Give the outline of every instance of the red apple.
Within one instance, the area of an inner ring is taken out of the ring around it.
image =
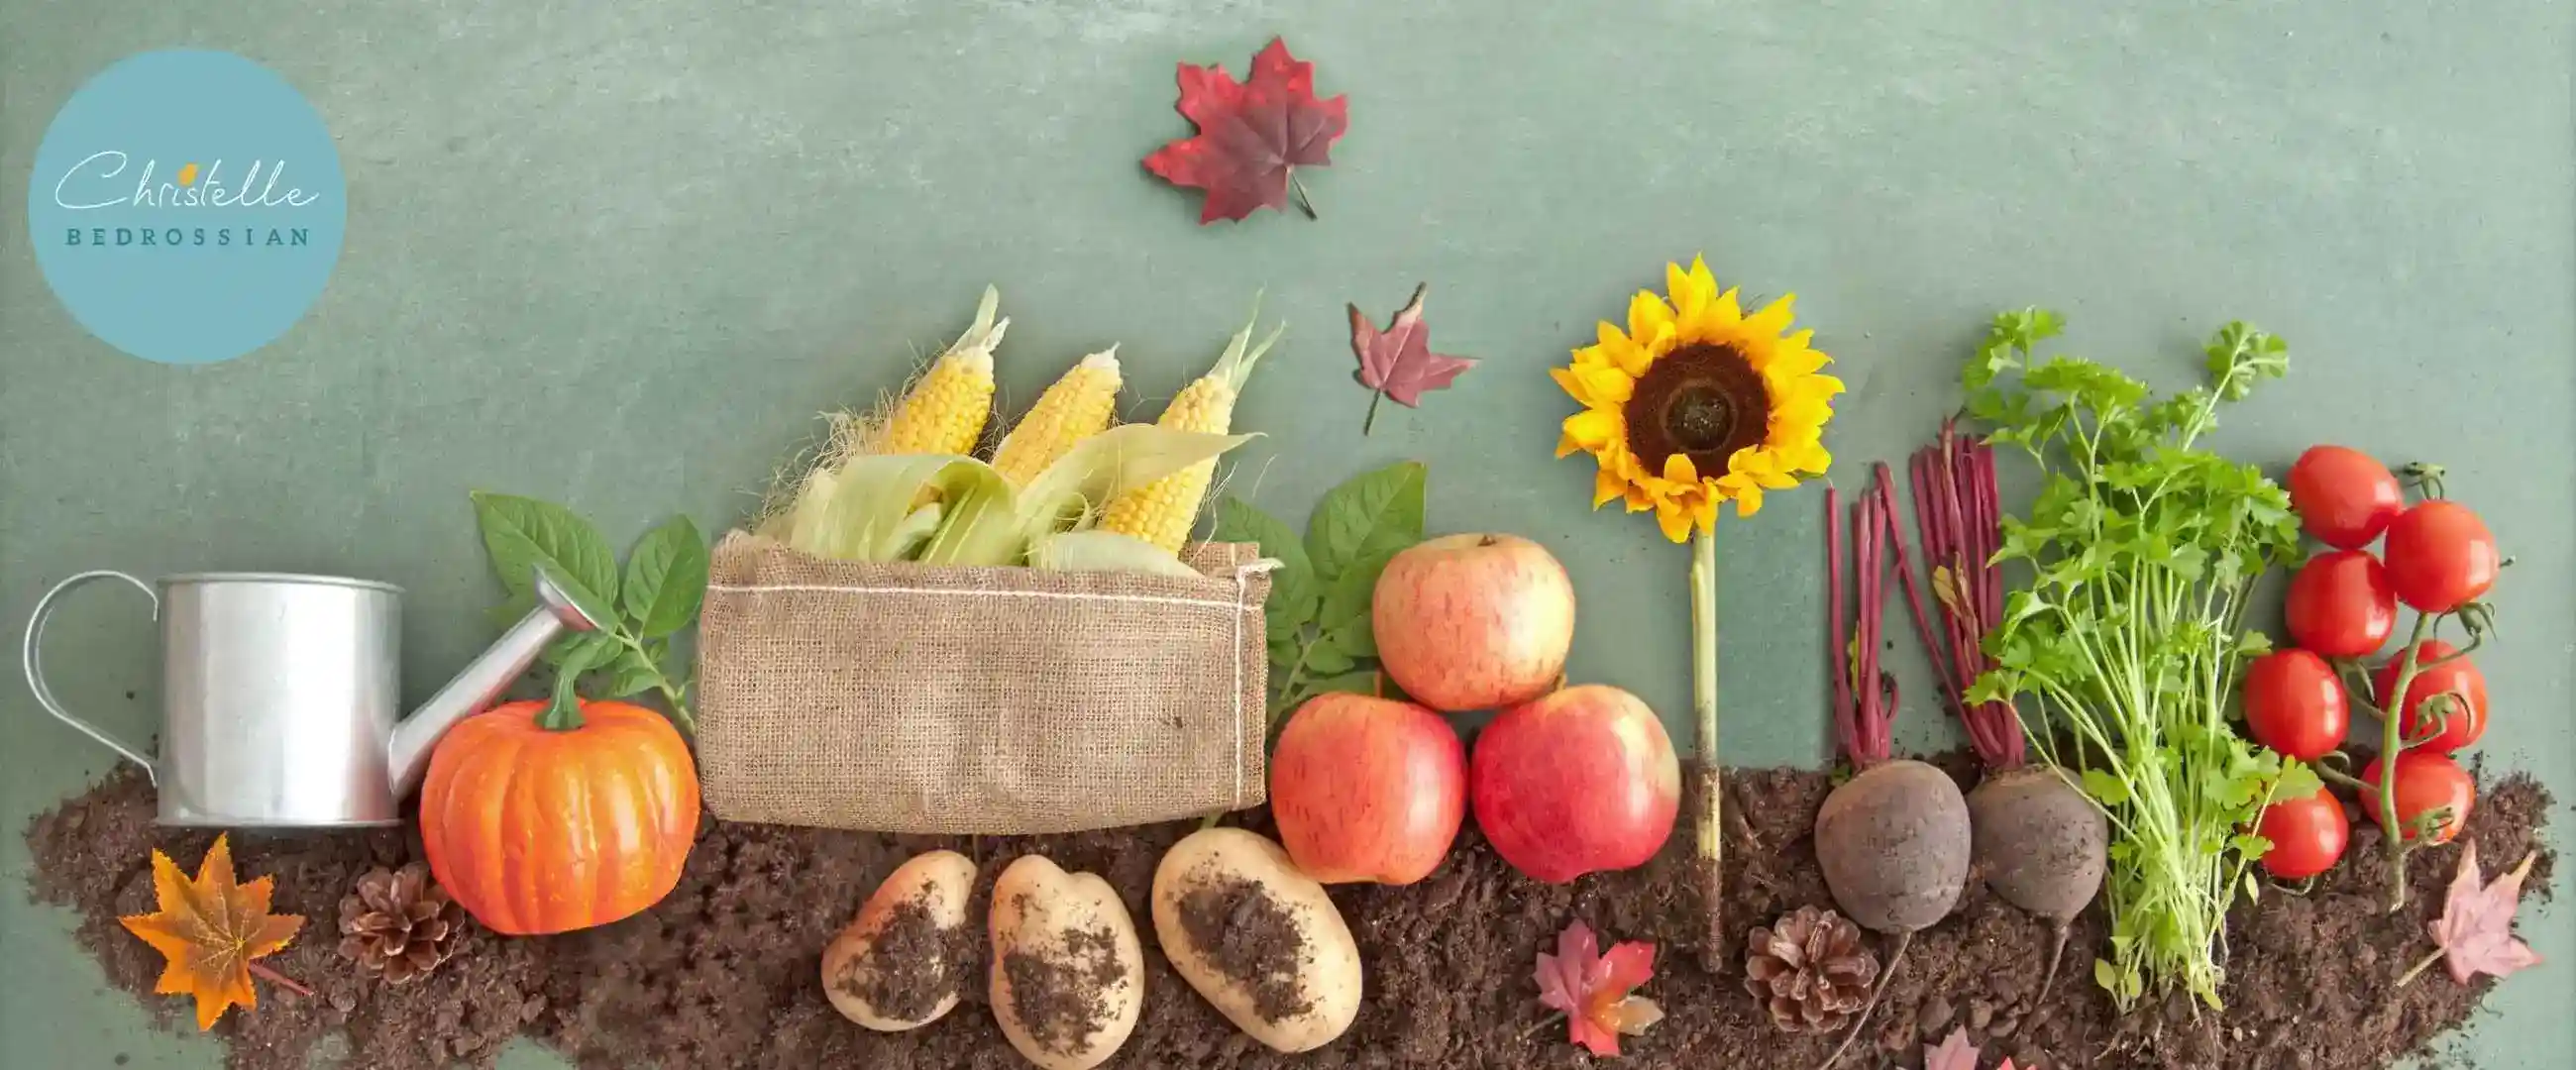
[[[1680,773],[1675,750],[1655,713],[1633,695],[1613,687],[1585,684],[1504,710],[1477,738],[1469,771],[1475,819],[1498,854],[1528,877],[1560,884],[1592,872],[1633,868],[1651,859],[1670,836],[1679,805]]]
[[[1318,696],[1301,705],[1283,729],[1271,760],[1270,801],[1283,845],[1300,870],[1323,883],[1368,882],[1397,885],[1414,883],[1434,871],[1451,846],[1466,809],[1466,754],[1458,735],[1443,717],[1419,705],[1362,695],[1333,693]]]
[[[1563,566],[1540,544],[1512,535],[1462,534],[1425,541],[1392,557],[1373,593],[1373,628],[1379,657],[1388,675],[1411,697],[1439,711],[1494,709],[1534,699],[1557,687],[1573,637],[1576,598]]]

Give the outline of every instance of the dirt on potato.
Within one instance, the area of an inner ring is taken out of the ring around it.
[[[1260,883],[1233,876],[1201,881],[1181,898],[1180,924],[1191,945],[1201,950],[1208,964],[1252,994],[1254,1012],[1264,1021],[1275,1023],[1307,1013],[1315,1005],[1304,989],[1302,968],[1308,956],[1303,933],[1291,912],[1270,895]]]
[[[409,830],[292,837],[233,835],[240,876],[275,875],[275,909],[312,918],[294,944],[261,962],[314,988],[312,999],[264,985],[256,1010],[235,1009],[214,1028],[236,1069],[299,1070],[312,1064],[399,1070],[490,1065],[503,1043],[524,1033],[583,1068],[694,1070],[809,1065],[996,1070],[1024,1065],[998,1031],[981,984],[966,984],[957,1010],[921,1030],[879,1035],[842,1018],[824,998],[820,951],[897,864],[917,851],[949,846],[983,865],[969,927],[980,930],[991,880],[1009,860],[1031,850],[1110,881],[1135,916],[1147,916],[1156,862],[1194,823],[1051,837],[901,837],[707,821],[677,889],[653,910],[606,927],[553,937],[504,939],[470,928],[456,957],[425,979],[397,988],[364,978],[334,951],[328,920],[361,872],[421,857]],[[1335,886],[1330,892],[1361,948],[1370,996],[1348,1034],[1314,1053],[1280,1056],[1234,1028],[1173,972],[1146,928],[1145,1008],[1113,1066],[1325,1070],[1467,1070],[1597,1066],[1540,1007],[1532,968],[1568,921],[1581,917],[1608,939],[1657,941],[1656,977],[1643,988],[1670,1016],[1644,1035],[1622,1039],[1628,1068],[1698,1068],[1719,1052],[1731,1066],[1812,1070],[1835,1039],[1781,1035],[1741,984],[1743,934],[1800,905],[1831,906],[1812,852],[1811,823],[1831,783],[1822,771],[1732,770],[1725,779],[1725,946],[1715,974],[1693,952],[1704,922],[1682,828],[1661,857],[1636,870],[1544,886],[1513,873],[1470,827],[1438,871],[1411,887]],[[2415,898],[2396,916],[2379,911],[2381,838],[2364,822],[2344,861],[2304,896],[2267,893],[2232,916],[2226,1011],[2195,1013],[2177,1001],[2118,1016],[2088,976],[2107,927],[2099,904],[2078,917],[2063,971],[2043,1005],[2030,1005],[2049,946],[2048,926],[1972,886],[1953,914],[1918,935],[1850,1066],[1920,1067],[1923,1045],[1964,1026],[1989,1063],[2116,1070],[2357,1070],[2446,1053],[2445,1032],[2471,1019],[2495,980],[2454,985],[2438,968],[2400,990],[2392,982],[2431,949],[2424,931],[2457,862],[2458,844],[2415,852],[2409,867]],[[129,770],[35,818],[27,828],[34,896],[75,912],[79,939],[119,988],[181,1032],[195,1032],[187,999],[151,994],[161,959],[117,924],[116,915],[153,910],[148,851],[159,846],[192,871],[214,832],[155,828],[151,787]],[[2487,779],[2463,839],[2475,841],[2490,876],[2540,846],[2526,898],[2547,897],[2556,860],[2537,835],[2551,810],[2548,793],[2525,775]],[[1974,774],[1964,754],[1935,762],[1964,782]]]

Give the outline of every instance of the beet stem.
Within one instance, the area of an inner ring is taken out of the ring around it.
[[[1887,986],[1899,968],[1909,947],[1913,933],[1909,931],[1898,935],[1894,951],[1890,958],[1888,968],[1882,972],[1858,1018],[1849,1029],[1841,1043],[1817,1070],[1829,1070],[1850,1047],[1864,1029]]]

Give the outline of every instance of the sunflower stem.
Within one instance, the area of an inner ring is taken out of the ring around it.
[[[1720,778],[1717,688],[1716,550],[1712,526],[1699,529],[1692,542],[1693,691],[1695,720],[1695,755],[1699,769],[1694,783],[1696,849],[1701,871],[1704,916],[1707,926],[1702,950],[1712,970],[1716,969],[1724,934]]]

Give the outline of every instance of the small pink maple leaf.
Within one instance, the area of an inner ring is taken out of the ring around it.
[[[1969,1043],[1966,1027],[1955,1028],[1938,1046],[1927,1045],[1924,1050],[1924,1070],[1976,1070],[1979,1051]]]
[[[1560,933],[1557,954],[1538,953],[1536,975],[1543,1005],[1567,1013],[1572,1040],[1597,1056],[1619,1056],[1619,1035],[1639,1035],[1665,1016],[1656,1003],[1629,993],[1652,977],[1654,944],[1642,942],[1624,942],[1614,945],[1606,955],[1600,953],[1595,933],[1579,919]]]
[[[2443,913],[2427,926],[2454,981],[2465,984],[2480,972],[2500,978],[2542,961],[2539,955],[2511,931],[2522,886],[2537,855],[2529,854],[2509,873],[2482,887],[2474,841],[2464,844],[2457,873],[2446,894]]]
[[[1358,378],[1363,385],[1406,406],[1418,408],[1423,392],[1448,388],[1458,376],[1478,363],[1473,359],[1431,352],[1427,340],[1427,326],[1422,323],[1422,306],[1428,284],[1420,284],[1406,307],[1398,311],[1384,331],[1377,329],[1355,304],[1349,306],[1354,350],[1360,362]],[[1364,423],[1364,435],[1372,424],[1378,398],[1373,397],[1368,419]]]

